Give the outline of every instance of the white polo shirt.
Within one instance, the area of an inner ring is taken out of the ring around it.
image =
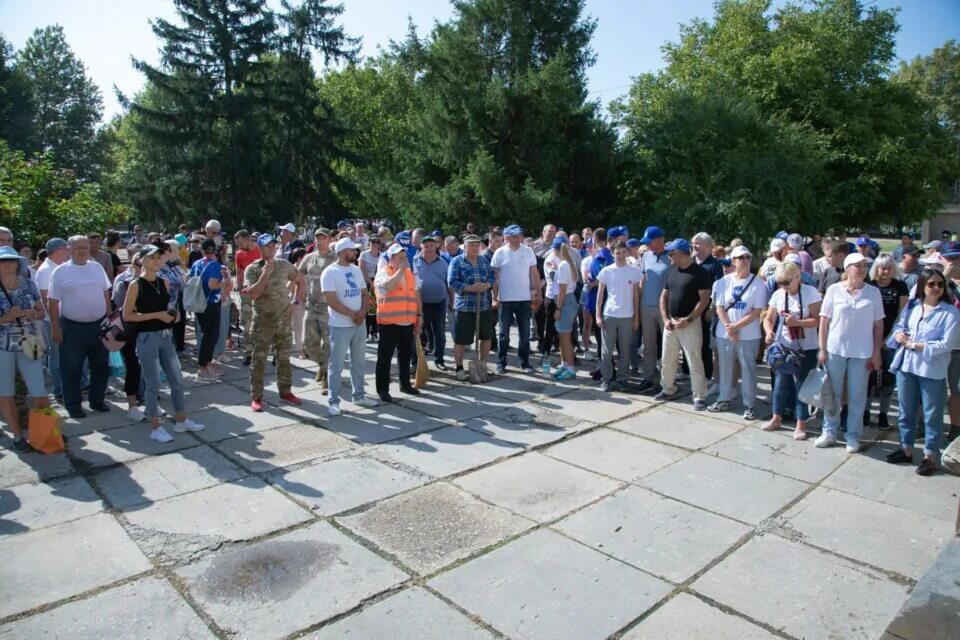
[[[111,285],[103,267],[93,259],[88,259],[84,265],[75,264],[72,260],[63,263],[54,270],[50,278],[48,290],[48,299],[60,300],[60,317],[77,322],[94,322],[106,316],[107,308],[104,293],[110,289]]]
[[[530,268],[536,266],[537,260],[533,250],[521,244],[515,251],[508,245],[504,245],[495,251],[491,263],[492,268],[499,269],[499,299],[504,302],[531,301],[531,283]]]

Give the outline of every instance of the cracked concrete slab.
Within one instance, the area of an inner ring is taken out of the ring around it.
[[[5,488],[44,481],[52,478],[61,477],[74,473],[74,469],[66,455],[62,453],[47,455],[39,453],[17,454],[12,451],[12,438],[1,444],[5,449],[5,454],[0,457],[0,488]]]
[[[294,424],[223,441],[217,445],[220,451],[243,467],[253,472],[262,473],[281,469],[288,466],[345,451],[355,446],[347,440],[327,430],[308,424]]]
[[[533,403],[521,403],[487,415],[463,421],[464,427],[493,438],[497,438],[527,447],[538,446],[561,439],[568,435],[593,427],[593,423],[580,418],[547,410]]]
[[[548,410],[589,420],[599,424],[617,420],[648,407],[653,400],[649,397],[631,394],[604,393],[595,388],[581,388],[559,396],[539,399],[535,400],[534,403]]]
[[[798,441],[758,429],[745,429],[705,449],[704,454],[714,455],[752,467],[773,472],[811,483],[819,482],[848,459],[844,448],[817,449],[811,440]]]
[[[67,447],[70,454],[76,459],[78,468],[100,467],[129,462],[148,456],[157,456],[184,448],[198,446],[198,441],[188,433],[171,433],[173,440],[167,443],[160,443],[150,438],[151,428],[145,423],[139,423],[134,425],[113,429],[103,432],[94,432],[70,438]]]
[[[78,476],[70,476],[64,478],[54,479],[44,483],[20,485],[7,489],[0,489],[0,538],[30,531],[96,514],[104,509],[103,502],[84,479]]]

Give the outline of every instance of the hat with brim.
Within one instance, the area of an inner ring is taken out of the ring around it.
[[[277,242],[276,238],[269,234],[263,234],[257,238],[257,244],[259,247],[263,247],[268,244]]]
[[[324,236],[328,237],[331,235],[331,231],[325,227],[321,227],[316,230],[314,235],[316,236],[314,237]]]
[[[26,269],[29,263],[27,259],[19,255],[19,253],[11,247],[6,246],[1,248],[0,249],[0,261],[11,261],[15,260],[19,261],[22,269]]]
[[[944,243],[940,240],[934,240],[924,245],[923,244],[923,249],[927,250],[931,250],[939,251],[942,247]]]
[[[291,233],[295,233],[296,229],[295,225],[292,223],[288,223],[279,228],[282,230]]]
[[[344,238],[337,241],[334,249],[336,253],[340,253],[341,251],[349,249],[354,250],[358,248],[358,246],[352,239],[348,238]]]
[[[940,268],[944,267],[944,262],[939,252],[936,252],[928,256],[920,258],[918,261],[920,264],[929,267]]]
[[[645,244],[649,244],[654,239],[662,238],[666,235],[661,227],[651,226],[646,228],[645,232],[644,237],[640,239],[641,243]]]
[[[667,253],[675,252],[674,251],[687,254],[691,254],[691,245],[686,239],[678,238],[664,246]]]
[[[401,253],[405,253],[406,249],[402,246],[398,244],[393,244],[388,248],[387,252],[387,256],[392,258],[393,256]]]
[[[138,256],[142,259],[146,257],[152,256],[162,252],[158,246],[152,244],[148,244],[141,247],[138,252]]]
[[[921,252],[919,248],[915,245],[912,244],[904,247],[903,246],[902,255],[919,255]]]
[[[867,261],[867,258],[861,254],[856,252],[848,254],[845,258],[843,264],[844,270],[850,266],[868,262]]]
[[[481,243],[482,241],[480,237],[474,234],[467,234],[463,239],[463,244],[477,243]]]
[[[750,250],[744,245],[738,245],[740,246],[734,247],[730,255],[731,259],[736,258],[743,256],[752,257]]]
[[[429,236],[424,236],[421,240],[421,244],[430,243],[434,243],[434,244],[438,243],[438,239],[435,237],[431,236],[427,235]]]
[[[951,258],[960,257],[960,242],[951,242],[942,247],[940,253],[941,257]]]
[[[518,236],[522,236],[523,232],[522,228],[518,225],[510,225],[503,229],[502,233],[504,237]]]

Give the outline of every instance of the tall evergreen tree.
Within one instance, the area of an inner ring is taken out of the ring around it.
[[[12,45],[0,35],[0,136],[11,148],[23,151],[32,150],[31,134],[34,109],[32,88],[29,80],[20,68],[16,66]]]

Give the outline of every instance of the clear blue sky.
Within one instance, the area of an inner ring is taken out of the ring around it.
[[[156,61],[158,44],[148,24],[148,19],[159,16],[173,20],[175,14],[170,0],[0,0],[0,32],[17,48],[21,47],[36,27],[57,23],[63,26],[69,43],[103,93],[107,118],[120,110],[111,87],[116,86],[126,94],[134,94],[142,84],[142,78],[130,65],[130,55],[150,61]],[[695,17],[709,18],[713,13],[713,0],[587,0],[587,12],[599,21],[592,44],[599,59],[589,73],[590,91],[605,104],[626,92],[632,76],[660,68],[663,64],[660,47],[666,42],[676,40],[679,26]],[[408,14],[422,33],[426,33],[436,20],[445,21],[452,15],[448,0],[346,0],[342,21],[349,34],[363,37],[363,55],[375,54],[378,46],[405,37]],[[960,0],[867,0],[867,4],[885,8],[901,6],[897,55],[907,59],[927,53],[950,38],[960,39]]]

